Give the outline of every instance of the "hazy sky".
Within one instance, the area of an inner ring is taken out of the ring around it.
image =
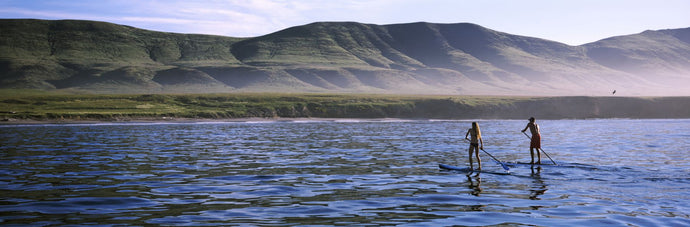
[[[0,18],[75,19],[104,21],[158,31],[188,33],[211,34],[236,37],[250,37],[264,35],[289,27],[321,21],[352,21],[377,24],[388,24],[418,22],[449,23],[469,22],[502,32],[548,39],[572,45],[578,45],[613,36],[638,33],[650,29],[684,28],[690,26],[690,0],[577,0],[573,1],[551,0],[333,0],[209,0],[201,1],[185,0],[0,0]]]

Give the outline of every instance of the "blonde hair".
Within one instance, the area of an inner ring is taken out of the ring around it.
[[[481,138],[481,132],[477,122],[472,122],[472,128],[474,131],[478,140],[479,139]]]

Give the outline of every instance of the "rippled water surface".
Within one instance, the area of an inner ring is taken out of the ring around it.
[[[106,224],[149,225],[351,225],[365,224],[388,225],[474,225],[518,224],[531,225],[690,225],[690,124],[690,120],[573,120],[539,121],[543,136],[543,148],[559,165],[532,166],[515,163],[529,161],[528,140],[520,131],[527,121],[480,121],[486,150],[499,159],[510,163],[510,173],[506,176],[500,166],[482,152],[484,173],[468,173],[438,169],[438,163],[467,166],[467,143],[462,142],[470,121],[414,121],[382,120],[364,121],[281,121],[269,122],[77,124],[73,125],[0,125],[0,225],[25,224],[37,225]],[[543,163],[551,162],[544,156]]]

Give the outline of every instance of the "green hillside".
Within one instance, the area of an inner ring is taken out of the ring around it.
[[[240,39],[202,35],[191,35],[155,32],[101,22],[84,21],[0,20],[0,53],[0,71],[1,87],[6,88],[37,88],[42,89],[83,88],[96,92],[102,89],[109,89],[115,92],[128,87],[124,92],[157,88],[160,85],[151,80],[158,74],[172,68],[217,65],[241,64],[230,52],[231,45]]]
[[[58,90],[93,93],[211,93],[240,92],[312,92],[414,94],[519,95],[606,95],[616,88],[621,95],[690,95],[681,85],[690,83],[690,28],[644,32],[639,34],[611,38],[580,46],[571,46],[543,39],[513,35],[466,23],[452,24],[413,23],[409,24],[377,25],[352,22],[322,22],[289,28],[259,37],[243,38],[158,32],[102,22],[68,20],[48,21],[44,20],[4,19],[0,21],[0,88]]]

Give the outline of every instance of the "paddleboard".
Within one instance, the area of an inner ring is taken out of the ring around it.
[[[463,172],[470,173],[475,172],[484,173],[495,174],[504,175],[508,175],[511,173],[507,172],[495,172],[480,170],[479,171],[470,169],[470,168],[465,167],[461,167],[443,164],[439,164],[439,168],[447,170],[450,170]]]
[[[551,163],[544,163],[543,161],[541,165],[535,164],[533,165],[529,163],[525,162],[518,162],[516,163],[504,163],[508,166],[516,168],[523,167],[535,167],[556,168],[570,168],[587,170],[596,171],[603,170],[607,170],[608,168],[607,167],[590,165],[589,164],[573,163],[558,163],[558,165],[554,165]]]
[[[503,164],[507,164],[506,165],[511,167],[520,166],[555,166],[554,164],[550,163],[546,163],[542,162],[542,164],[531,164],[527,162],[521,162],[513,163],[507,162]]]

